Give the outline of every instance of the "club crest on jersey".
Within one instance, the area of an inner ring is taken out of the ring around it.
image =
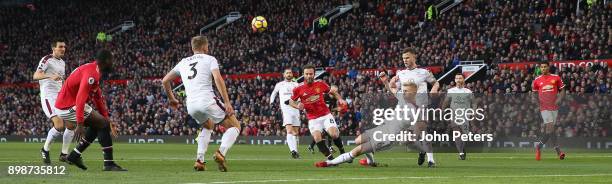
[[[306,99],[306,102],[310,102],[308,103],[313,102],[317,102],[315,101],[319,100],[320,96],[318,95],[314,95],[309,97]]]
[[[94,84],[95,80],[93,77],[90,77],[88,80],[89,85],[90,84]]]
[[[553,84],[555,84],[556,81],[554,80],[549,81]]]
[[[318,88],[315,88],[315,92],[318,93],[322,92],[321,91],[320,88],[316,87]]]

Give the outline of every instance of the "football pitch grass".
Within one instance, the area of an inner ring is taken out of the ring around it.
[[[114,144],[114,153],[116,162],[130,171],[126,172],[102,172],[102,153],[98,144],[92,145],[84,154],[84,160],[89,169],[85,171],[58,161],[58,157],[61,143],[54,143],[51,148],[52,165],[66,166],[66,175],[8,175],[8,166],[18,166],[43,165],[40,156],[41,143],[0,143],[0,183],[6,184],[23,183],[160,183],[415,183],[533,183],[612,183],[612,154],[608,152],[588,152],[584,150],[568,150],[567,160],[558,160],[554,151],[548,149],[543,151],[543,161],[535,161],[533,152],[528,149],[508,149],[494,153],[468,153],[468,160],[457,160],[457,153],[435,153],[437,168],[416,165],[417,152],[393,151],[377,153],[374,158],[379,162],[388,164],[388,167],[368,168],[360,166],[357,159],[353,163],[329,168],[316,168],[313,164],[323,158],[320,153],[311,154],[305,150],[306,145],[300,145],[302,159],[297,160],[291,159],[286,145],[235,145],[228,153],[228,173],[218,172],[216,163],[210,158],[219,145],[210,145],[206,156],[208,171],[196,172],[192,168],[194,161],[196,145],[178,144]]]

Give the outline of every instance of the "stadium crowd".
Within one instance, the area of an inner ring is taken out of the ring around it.
[[[104,89],[113,121],[119,124],[119,130],[121,135],[194,135],[198,126],[186,113],[185,109],[173,110],[168,107],[158,81],[145,78],[162,76],[183,57],[190,55],[189,38],[199,33],[199,28],[232,11],[240,11],[244,17],[220,30],[207,32],[211,40],[212,54],[221,62],[221,71],[225,74],[241,74],[279,72],[288,66],[299,72],[300,66],[308,64],[352,71],[350,75],[331,76],[324,79],[329,83],[338,85],[350,105],[348,111],[338,118],[342,135],[357,135],[364,122],[364,95],[382,92],[383,87],[374,76],[353,71],[369,68],[395,68],[403,66],[399,54],[402,48],[415,47],[420,53],[418,64],[424,66],[442,66],[448,70],[462,60],[484,60],[489,66],[486,79],[470,83],[467,87],[480,94],[522,95],[529,91],[534,76],[533,68],[515,71],[497,67],[497,63],[611,58],[612,32],[610,25],[610,6],[606,6],[600,1],[578,16],[571,2],[546,0],[535,1],[521,0],[510,3],[506,1],[466,1],[434,20],[424,21],[427,4],[422,1],[264,1],[229,1],[215,0],[202,3],[187,1],[177,4],[169,0],[139,1],[65,1],[42,1],[35,3],[35,8],[0,7],[0,20],[8,24],[0,29],[0,50],[0,83],[32,83],[31,77],[41,57],[49,53],[50,42],[56,35],[67,39],[68,48],[65,59],[69,71],[88,61],[98,47],[109,47],[115,52],[117,69],[106,79],[133,79],[126,85],[105,85]],[[277,103],[268,103],[269,96],[278,78],[265,79],[227,80],[231,98],[243,124],[243,135],[284,135]],[[0,116],[7,117],[0,122],[0,135],[44,135],[51,125],[40,108],[38,89],[0,88]],[[583,112],[573,104],[564,104],[563,107],[573,106],[560,114],[557,134],[569,137],[589,137],[606,136],[612,131],[609,111],[596,114]],[[572,94],[611,94],[612,75],[605,66],[585,69],[576,68],[560,69],[559,72]],[[504,121],[472,121],[471,131],[481,133],[493,133],[497,136],[530,136],[539,130],[539,114],[534,110],[530,116],[514,119],[492,115],[490,119],[503,119]],[[326,10],[341,4],[352,4],[355,8],[344,16],[333,20],[327,32],[310,34],[312,21]],[[109,29],[126,20],[134,20],[137,27],[116,35],[107,43],[96,42],[94,37],[97,32]],[[249,28],[250,20],[254,15],[264,15],[271,24],[265,33],[252,33]],[[499,107],[491,112],[502,111],[517,114],[516,109]],[[433,127],[442,131],[446,130],[446,123],[436,122]],[[590,107],[609,107],[609,104],[585,104]],[[307,127],[304,123],[299,134],[308,135]],[[531,104],[526,109],[537,109],[536,104]],[[509,105],[523,105],[518,102],[508,102]],[[216,127],[218,135],[224,127]],[[600,99],[610,97],[593,95]],[[68,11],[76,8],[83,11]]]
[[[241,12],[244,17],[218,31],[210,31],[206,33],[212,40],[212,52],[223,64],[223,72],[227,74],[276,72],[286,67],[298,67],[308,63],[340,69],[389,68],[402,66],[398,53],[405,47],[414,47],[422,53],[419,64],[425,66],[438,65],[449,67],[461,60],[483,60],[489,64],[509,62],[565,60],[610,58],[611,33],[610,24],[610,7],[599,1],[579,15],[575,15],[575,7],[571,2],[546,0],[533,1],[523,0],[514,2],[477,0],[464,2],[434,20],[425,21],[426,1],[300,1],[226,1],[216,0],[203,3],[188,0],[178,4],[173,1],[161,0],[147,2],[133,1],[101,1],[97,2],[81,1],[41,1],[34,4],[36,8],[1,7],[0,19],[8,24],[0,29],[3,36],[0,40],[0,54],[3,66],[0,78],[0,83],[16,83],[31,82],[31,75],[40,58],[49,53],[49,42],[58,36],[67,40],[68,50],[65,59],[71,69],[89,60],[96,49],[103,46],[113,49],[118,57],[117,71],[109,77],[115,79],[128,79],[146,77],[160,77],[181,58],[190,55],[188,38],[199,33],[199,28],[233,11]],[[322,13],[342,4],[351,4],[355,7],[344,16],[334,19],[325,33],[311,34],[312,21]],[[96,42],[95,36],[98,32],[108,30],[130,19],[137,24],[133,29],[113,36],[113,40],[104,44]],[[269,30],[260,34],[250,32],[250,18],[256,15],[264,15],[270,23]],[[77,8],[84,11],[69,11]]]

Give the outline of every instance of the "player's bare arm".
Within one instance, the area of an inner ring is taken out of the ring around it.
[[[430,93],[437,93],[439,89],[439,83],[436,79],[435,81],[431,83],[429,83],[433,85],[431,90]]]
[[[332,87],[329,92],[333,97],[334,95],[334,98],[338,99],[338,102],[342,104],[346,104],[347,103],[338,92],[337,88]]]
[[[381,80],[384,85],[385,89],[394,94],[397,92],[397,88],[392,89],[390,85],[389,78],[387,77],[389,77],[385,72],[381,72],[379,75],[380,80]],[[397,80],[397,76],[393,77],[395,80],[396,82]]]
[[[388,86],[388,90],[392,93],[394,94],[398,92],[397,84],[396,84],[399,79],[399,78],[397,75],[395,76],[388,82],[386,86]]]
[[[167,73],[165,77],[162,80],[162,85],[168,97],[168,100],[172,108],[177,108],[179,104],[178,98],[177,100],[176,98],[173,91],[171,87],[171,82],[175,80],[177,78],[181,76],[176,73],[177,72],[172,71],[168,73]]]
[[[35,73],[33,75],[33,80],[38,80],[49,79],[53,80],[58,81],[62,80],[62,77],[60,75],[54,74],[45,74],[43,70],[37,69]]]
[[[226,86],[225,85],[224,80],[221,75],[219,69],[213,69],[212,72],[215,83],[215,84],[221,95],[224,101],[225,110],[228,115],[229,116],[233,114],[234,112],[233,108],[228,95]]]
[[[289,99],[289,105],[293,107],[294,108],[301,110],[303,110],[304,107],[303,104],[297,101],[295,101],[291,99]]]

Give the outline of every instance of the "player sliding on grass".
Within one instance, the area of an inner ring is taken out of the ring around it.
[[[320,152],[329,160],[333,159],[333,155],[322,139],[322,131],[325,130],[329,134],[336,145],[342,150],[343,145],[339,135],[339,131],[336,124],[333,116],[324,101],[324,96],[327,92],[333,95],[338,99],[339,103],[347,104],[336,90],[332,90],[328,84],[322,81],[315,81],[315,70],[314,66],[308,65],[303,68],[304,76],[304,83],[293,90],[293,94],[288,104],[293,107],[301,110],[305,110],[309,121],[308,124],[310,132],[313,137]]]
[[[177,108],[179,104],[171,88],[171,82],[180,77],[185,87],[186,96],[186,104],[189,115],[195,119],[198,124],[204,124],[202,129],[197,138],[198,145],[196,161],[193,168],[198,171],[202,171],[206,170],[204,157],[210,140],[213,127],[213,123],[217,124],[222,123],[226,130],[222,137],[222,141],[220,147],[214,154],[214,158],[218,165],[218,169],[223,172],[227,172],[226,159],[227,152],[235,142],[240,132],[240,123],[236,117],[223,79],[220,73],[218,61],[212,56],[208,55],[209,51],[208,38],[201,36],[196,36],[191,39],[191,44],[194,55],[183,59],[163,78],[162,84],[165,91],[168,96],[168,101],[172,107]],[[216,95],[213,90],[213,81],[223,99],[223,104]]]
[[[387,121],[377,127],[367,130],[356,138],[355,142],[358,146],[353,149],[349,152],[340,155],[336,158],[332,160],[323,161],[315,163],[315,167],[325,167],[334,166],[343,163],[351,162],[356,157],[365,153],[366,159],[364,160],[359,160],[361,165],[377,167],[381,165],[373,160],[373,152],[382,151],[391,147],[392,143],[391,141],[376,141],[373,135],[377,132],[384,134],[396,134],[410,127],[410,121],[402,120],[404,121],[396,120],[393,121]],[[402,93],[397,93],[395,94],[398,100],[398,106],[413,109],[417,108],[415,99],[417,88],[417,84],[410,82],[402,83]]]
[[[55,106],[58,110],[56,114],[67,123],[76,124],[75,135],[78,144],[74,150],[68,155],[67,162],[73,164],[86,171],[87,167],[83,163],[81,155],[90,144],[97,138],[99,143],[102,147],[104,163],[103,171],[127,171],[116,164],[113,159],[113,153],[111,133],[116,137],[117,133],[114,124],[109,121],[109,114],[100,87],[100,79],[101,73],[108,73],[112,71],[113,67],[113,57],[111,52],[107,50],[102,50],[97,53],[96,60],[90,63],[85,64],[75,69],[72,73],[66,80],[59,93]],[[97,111],[93,109],[85,103],[90,100],[94,103]],[[84,128],[86,125],[88,128],[86,132]]]
[[[554,74],[550,74],[549,65],[548,63],[541,63],[539,67],[542,73],[539,77],[535,78],[532,84],[532,91],[538,92],[540,107],[541,115],[544,121],[545,129],[544,135],[540,142],[536,146],[536,160],[541,160],[541,148],[550,140],[551,145],[554,145],[554,148],[560,160],[563,160],[565,157],[565,153],[561,151],[560,147],[557,142],[557,137],[554,131],[557,118],[558,109],[557,102],[557,95],[559,92],[562,96],[564,93],[563,89],[565,85],[559,76]]]

